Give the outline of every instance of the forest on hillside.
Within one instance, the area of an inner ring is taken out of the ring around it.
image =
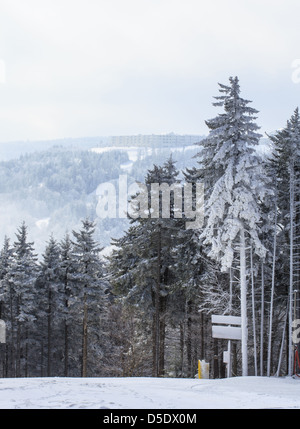
[[[191,211],[187,209],[187,198],[182,194],[181,216],[177,214],[174,194],[171,190],[167,216],[163,215],[162,191],[158,194],[160,216],[152,217],[150,208],[148,214],[128,220],[129,226],[121,235],[111,240],[112,251],[108,257],[101,256],[102,244],[94,216],[82,216],[81,224],[58,238],[53,233],[45,244],[41,258],[37,257],[26,223],[17,226],[15,238],[6,237],[0,255],[0,316],[7,324],[7,343],[0,345],[0,377],[49,376],[156,376],[195,377],[198,359],[204,359],[210,363],[211,377],[225,377],[223,354],[228,345],[227,340],[212,337],[211,315],[241,316],[241,340],[232,340],[232,375],[293,375],[296,346],[293,341],[293,321],[298,318],[300,227],[299,211],[300,197],[300,115],[297,107],[284,127],[268,136],[271,148],[268,156],[262,156],[257,149],[262,138],[256,121],[258,112],[240,94],[239,78],[230,78],[228,85],[219,84],[219,93],[213,105],[222,110],[215,118],[205,121],[210,133],[200,142],[193,167],[172,156],[153,164],[145,173],[142,180],[148,192],[151,207],[151,188],[153,184],[173,186],[189,182],[193,186],[193,211],[197,210],[197,183],[204,184],[204,222],[200,229],[186,228],[186,222],[191,219]],[[50,203],[58,206],[71,193],[75,193],[79,205],[82,198],[80,181],[65,158],[61,167],[56,160],[57,172],[46,185]],[[17,170],[5,163],[1,169],[1,192],[8,192],[7,184],[14,180],[21,192],[15,198],[21,198],[22,188],[29,189],[34,179],[41,185],[46,170],[53,168],[46,153],[44,167],[27,172],[28,182],[21,181],[17,173],[27,164],[21,161]],[[98,163],[108,159],[77,153],[78,163],[85,165],[89,179],[84,194],[92,192],[100,181]],[[118,167],[126,158],[117,160],[114,178],[120,171]]]
[[[36,252],[40,256],[44,250],[44,244],[52,232],[58,240],[62,239],[66,231],[81,227],[81,220],[88,216],[96,220],[95,238],[104,246],[109,246],[111,237],[120,237],[129,224],[126,220],[102,219],[96,217],[97,196],[96,191],[99,184],[107,182],[117,183],[120,175],[128,174],[128,183],[138,180],[142,181],[146,172],[154,163],[161,163],[169,156],[171,148],[152,148],[145,154],[142,148],[136,148],[136,159],[130,160],[128,151],[115,147],[100,153],[85,149],[85,143],[80,147],[78,142],[78,147],[70,147],[66,145],[57,145],[43,150],[44,145],[39,145],[40,149],[33,152],[26,153],[16,158],[0,162],[0,241],[3,242],[5,236],[14,237],[16,229],[24,220],[30,231],[30,237],[35,243]],[[178,151],[173,151],[174,159],[178,159],[178,165],[183,167],[183,164],[192,165],[193,155],[197,152],[197,148],[185,150],[179,146]]]

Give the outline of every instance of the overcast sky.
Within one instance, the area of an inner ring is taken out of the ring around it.
[[[227,84],[229,76],[239,76],[242,96],[253,101],[252,106],[260,111],[257,122],[265,133],[284,126],[300,102],[300,0],[38,0],[0,0],[0,141],[41,140],[72,137],[160,133],[201,134],[208,133],[204,121],[220,112],[212,106],[213,96],[218,95],[218,82]]]

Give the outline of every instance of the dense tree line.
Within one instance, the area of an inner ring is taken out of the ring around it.
[[[106,293],[107,285],[104,278],[103,264],[98,257],[99,245],[93,240],[94,224],[87,219],[82,222],[82,228],[79,232],[73,231],[73,241],[67,234],[59,244],[52,236],[50,237],[41,261],[37,262],[32,243],[28,241],[27,227],[24,222],[19,228],[12,246],[6,237],[1,254],[1,318],[5,320],[7,325],[7,342],[1,353],[3,376],[52,376],[56,375],[67,376],[90,376],[99,373],[101,351],[100,326],[105,319],[106,309]],[[87,329],[89,329],[89,341],[87,344]]]
[[[227,340],[212,339],[211,314],[242,316],[242,340],[231,341],[232,375],[276,375],[293,373],[295,346],[292,341],[293,320],[298,318],[298,309],[300,230],[299,208],[300,200],[300,116],[297,108],[284,128],[269,136],[271,150],[266,157],[257,151],[261,137],[256,121],[257,111],[250,107],[250,101],[241,98],[238,78],[230,78],[228,85],[219,84],[220,93],[214,105],[223,111],[206,122],[210,133],[200,144],[196,167],[179,169],[172,156],[148,169],[143,182],[149,208],[130,220],[130,225],[121,238],[112,239],[113,250],[108,258],[101,257],[101,240],[95,239],[95,223],[87,218],[82,221],[82,228],[67,235],[59,242],[51,235],[40,261],[34,253],[34,244],[28,240],[27,228],[24,222],[19,228],[13,243],[6,237],[0,256],[0,317],[7,322],[7,343],[0,345],[2,376],[171,376],[194,377],[199,358],[210,362],[211,376],[224,377],[223,351],[227,349]],[[197,183],[204,184],[204,222],[196,228],[186,228],[198,208]],[[141,208],[138,194],[131,196],[132,203]],[[183,189],[179,203],[175,194],[176,186]],[[191,201],[185,190],[185,184],[191,184]]]
[[[211,314],[241,316],[241,340],[232,343],[233,374],[270,374],[294,373],[295,345],[292,340],[293,320],[297,319],[299,303],[298,295],[299,283],[299,176],[300,122],[297,108],[285,128],[270,136],[270,153],[263,158],[257,149],[262,138],[255,120],[258,112],[250,106],[250,101],[241,98],[238,78],[229,78],[229,85],[219,84],[220,95],[216,98],[215,106],[222,108],[222,113],[206,122],[210,133],[200,144],[201,148],[197,156],[198,165],[183,172],[186,181],[194,183],[201,182],[205,185],[204,226],[196,231],[186,230],[181,219],[176,219],[170,211],[170,219],[151,219],[151,215],[146,219],[138,219],[124,236],[115,242],[117,248],[111,259],[112,283],[127,304],[143,312],[144,323],[148,322],[152,336],[152,375],[163,375],[168,373],[168,345],[166,338],[170,335],[179,342],[182,374],[191,376],[196,366],[195,356],[208,359],[215,377],[223,374],[222,353],[227,347],[226,341],[211,338]],[[174,172],[174,164],[169,160],[166,164],[149,171],[144,183],[174,183],[178,174]]]

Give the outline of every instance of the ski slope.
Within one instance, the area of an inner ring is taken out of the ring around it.
[[[267,377],[239,377],[235,378],[212,380],[161,378],[40,378],[0,379],[0,409],[6,409],[145,409],[227,409],[300,408],[300,379]]]

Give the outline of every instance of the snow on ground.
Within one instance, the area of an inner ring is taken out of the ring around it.
[[[6,409],[111,409],[209,409],[228,409],[295,408],[300,408],[300,379],[267,377],[239,377],[235,378],[211,380],[163,378],[42,378],[0,379],[0,409]]]

